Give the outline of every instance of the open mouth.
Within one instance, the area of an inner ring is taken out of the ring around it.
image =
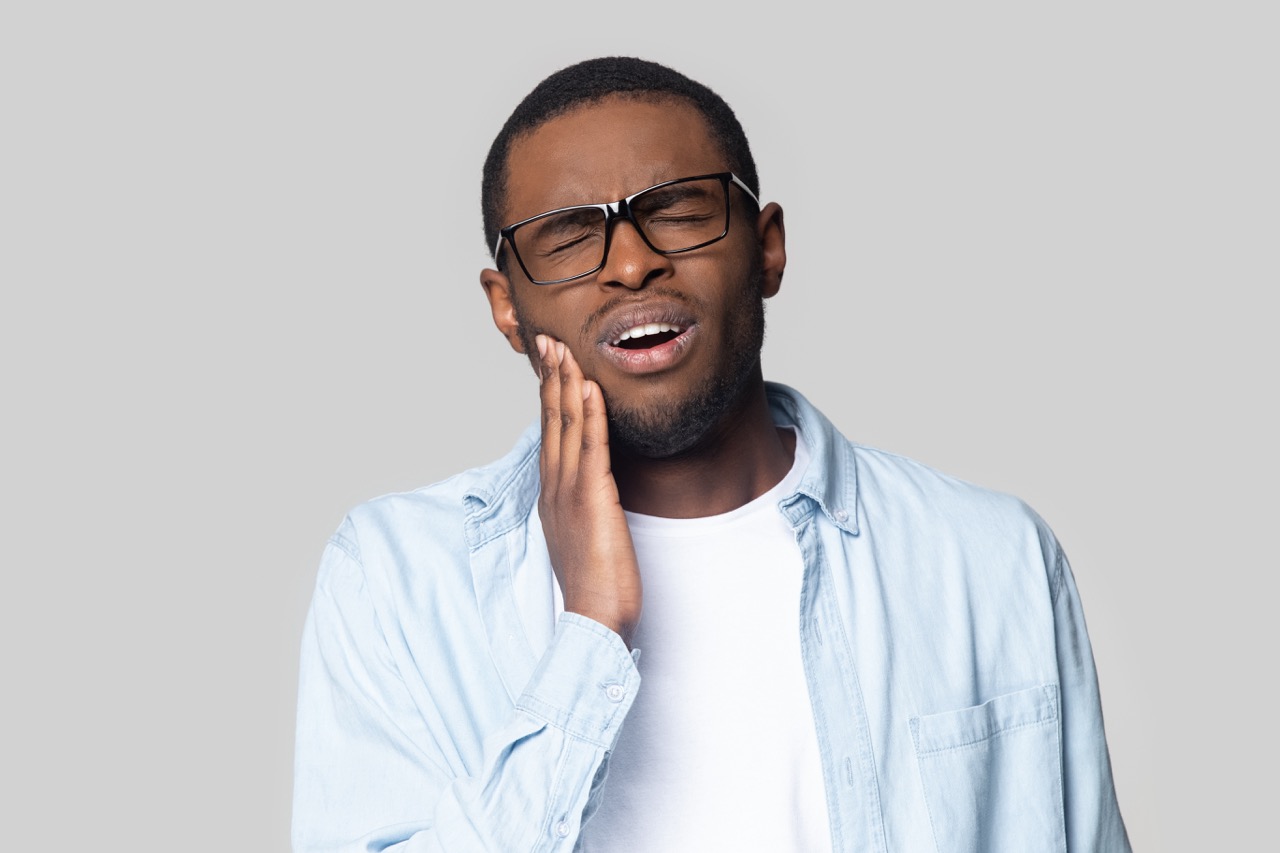
[[[621,372],[637,375],[658,373],[674,368],[686,359],[700,333],[700,326],[694,316],[681,305],[668,302],[632,306],[617,314],[597,341],[597,345],[606,362]]]
[[[665,323],[648,323],[634,326],[623,332],[619,338],[611,342],[611,346],[631,351],[650,349],[672,341],[684,331],[683,327],[675,324]]]

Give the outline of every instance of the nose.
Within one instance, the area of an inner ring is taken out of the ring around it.
[[[670,256],[657,253],[648,246],[635,225],[629,218],[614,221],[604,265],[596,276],[601,286],[622,286],[634,290],[642,288],[657,278],[670,273],[672,269]]]

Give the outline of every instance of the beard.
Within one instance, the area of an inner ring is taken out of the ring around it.
[[[690,391],[685,399],[646,406],[627,407],[613,399],[607,389],[601,386],[606,408],[610,446],[614,452],[651,459],[670,459],[697,449],[729,415],[741,407],[746,392],[756,383],[761,381],[760,358],[765,332],[765,312],[761,289],[763,278],[763,259],[758,251],[726,318],[725,355],[715,372]],[[513,289],[511,294],[521,340],[527,353],[536,353],[535,337],[546,330],[531,327],[523,321],[521,309]]]
[[[726,417],[740,408],[745,393],[760,377],[760,355],[764,337],[764,305],[757,286],[759,274],[751,276],[750,286],[744,289],[741,299],[727,318],[728,324],[725,359],[718,370],[689,392],[685,399],[644,407],[628,407],[612,403],[608,392],[604,393],[611,445],[616,451],[650,459],[670,459],[697,449]]]

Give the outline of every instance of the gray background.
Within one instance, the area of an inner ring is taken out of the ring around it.
[[[320,549],[349,506],[380,493],[419,486],[501,454],[536,410],[533,378],[492,329],[476,273],[485,262],[477,200],[482,154],[512,106],[545,73],[592,54],[634,53],[672,64],[717,89],[737,110],[755,147],[765,197],[785,205],[791,261],[782,294],[770,304],[766,375],[798,386],[852,437],[1025,498],[1051,522],[1072,557],[1090,623],[1120,800],[1136,848],[1149,851],[1259,850],[1274,795],[1273,522],[1277,196],[1276,29],[1262,2],[859,4],[831,13],[805,3],[736,6],[687,3],[559,3],[449,10],[407,3],[28,3],[0,11],[0,362],[4,386],[3,493],[4,830],[10,849],[76,849],[108,841],[138,850],[285,850],[287,843],[297,647]]]

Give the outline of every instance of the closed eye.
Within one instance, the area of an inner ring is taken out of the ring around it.
[[[552,257],[558,254],[569,253],[584,248],[585,243],[598,239],[599,234],[591,233],[584,233],[576,237],[565,239],[558,243],[548,243],[538,242],[533,248],[536,254],[545,257]]]
[[[701,229],[714,218],[712,216],[704,215],[693,215],[689,216],[658,216],[644,219],[644,227],[646,231],[667,229],[696,228]]]

